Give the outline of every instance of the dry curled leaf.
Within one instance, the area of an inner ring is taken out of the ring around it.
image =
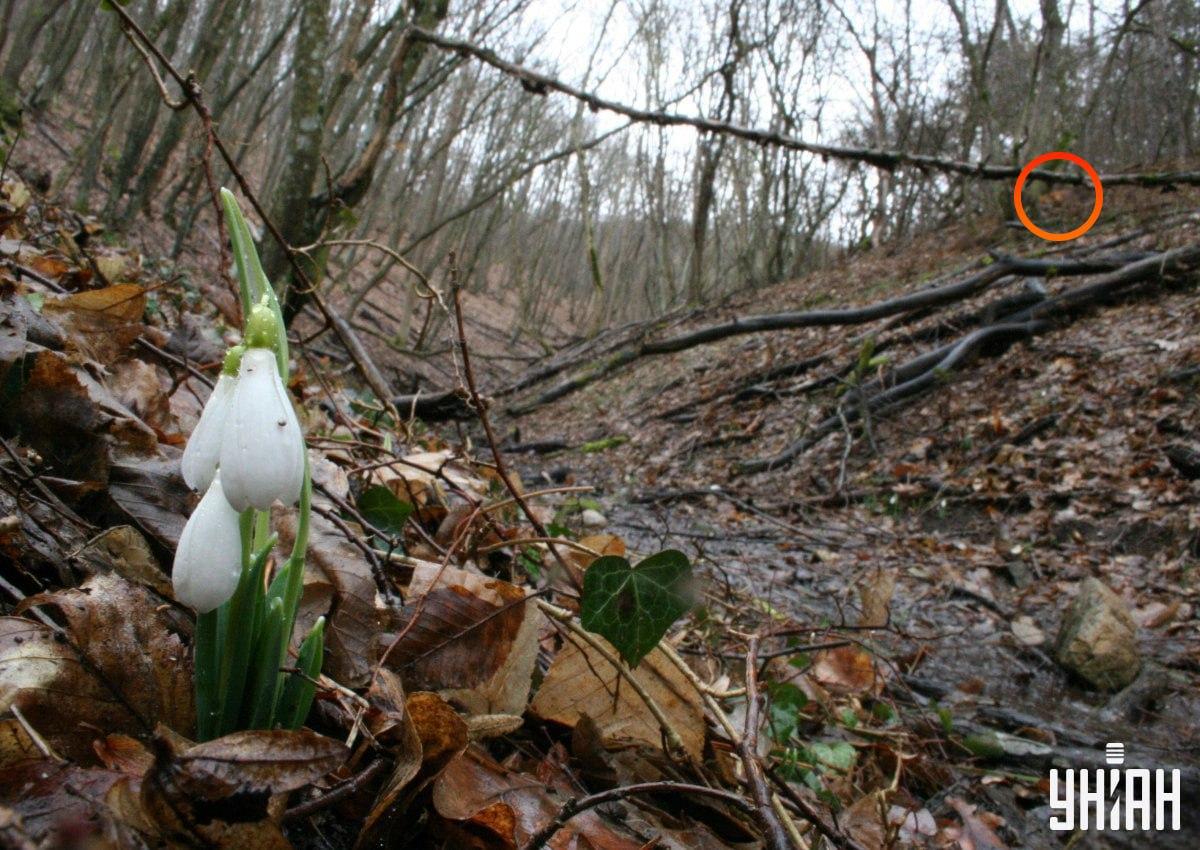
[[[810,675],[822,686],[835,693],[846,694],[880,693],[884,685],[883,673],[869,653],[857,646],[851,645],[821,651],[815,655]]]
[[[462,718],[435,693],[418,692],[409,696],[403,704],[403,724],[398,730],[403,738],[396,756],[396,763],[391,776],[378,795],[364,824],[357,846],[366,846],[369,839],[397,827],[414,796],[440,775],[447,765],[464,751],[468,744],[468,728]],[[397,697],[402,697],[398,680],[388,670],[381,670],[377,690],[373,692],[384,704],[392,704],[391,714],[395,716]]]
[[[537,651],[537,638],[544,615],[528,600],[526,591],[509,583],[456,568],[417,561],[408,593],[409,601],[396,624],[399,638],[387,656],[387,665],[402,674],[411,687],[437,691],[474,715],[523,714],[528,699]]]
[[[477,747],[473,747],[451,762],[433,786],[433,805],[438,815],[447,821],[448,833],[456,846],[469,847],[516,849],[525,845],[534,834],[557,814],[561,804],[535,776],[506,769]],[[551,839],[548,846],[557,850],[588,847],[594,850],[637,850],[643,844],[619,833],[605,822],[593,809],[576,816]]]

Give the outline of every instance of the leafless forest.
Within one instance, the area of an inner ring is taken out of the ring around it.
[[[514,300],[511,333],[537,336],[552,322],[589,330],[795,277],[846,250],[928,230],[1008,205],[1012,168],[1047,150],[1070,148],[1106,172],[1153,170],[1195,154],[1200,112],[1200,13],[1190,0],[1129,3],[991,2],[474,3],[311,0],[173,0],[124,6],[148,38],[191,80],[235,162],[291,246],[311,246],[306,264],[325,287],[347,293],[354,321],[381,303],[404,320],[399,346],[419,342],[413,291],[397,258],[354,241],[376,240],[421,269],[435,268],[452,249],[475,286],[504,293]],[[182,93],[117,15],[67,0],[6,2],[0,32],[5,90],[35,110],[55,110],[75,131],[62,140],[70,159],[52,175],[52,194],[128,233],[152,216],[174,232],[170,254],[212,250],[212,210],[201,162],[208,143]],[[280,281],[291,273],[283,253],[266,240],[267,275]],[[972,167],[995,166],[1010,182],[979,181]],[[209,153],[213,181],[234,182],[226,164]],[[611,103],[558,94],[559,84]],[[714,125],[748,129],[752,138],[707,129]],[[906,154],[935,158],[929,166],[911,167]]]

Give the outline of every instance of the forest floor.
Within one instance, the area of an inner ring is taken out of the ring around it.
[[[872,418],[868,432],[848,426],[830,434],[790,464],[760,474],[739,474],[737,460],[772,454],[836,408],[845,381],[813,388],[822,371],[855,362],[860,329],[819,328],[736,337],[684,352],[644,358],[624,370],[515,420],[521,443],[574,447],[521,463],[527,474],[596,485],[594,501],[611,529],[647,551],[671,545],[691,553],[711,577],[706,603],[748,631],[779,620],[812,626],[859,623],[881,593],[891,598],[889,625],[861,638],[888,666],[887,690],[917,707],[935,701],[953,716],[1040,741],[1098,747],[1111,740],[1142,748],[1148,762],[1200,768],[1200,635],[1196,611],[1200,600],[1200,486],[1168,459],[1172,447],[1200,448],[1200,305],[1194,277],[1144,296],[1108,303],[1082,320],[985,357],[908,405]],[[907,292],[998,254],[1040,257],[1049,245],[999,223],[969,232],[962,226],[847,258],[835,268],[740,298],[689,321],[696,326],[743,314],[871,303]],[[1118,697],[1089,687],[1054,661],[1054,643],[1069,603],[1086,577],[1097,577],[1117,594],[1136,622],[1143,669],[1137,683]],[[1118,198],[1102,227],[1056,254],[1066,257],[1119,241],[1123,250],[1165,248],[1196,241],[1200,231],[1194,196]],[[1013,846],[1058,847],[1061,839],[1048,829],[1044,795],[985,769],[980,754],[952,748],[947,760],[964,768],[938,798],[964,792],[1004,818]],[[764,368],[803,361],[832,352],[831,363],[773,381],[761,379]],[[912,324],[907,330],[925,340],[954,335],[945,313]],[[1047,759],[1009,754],[1010,769],[1044,779]],[[920,349],[915,342],[886,351],[898,362]],[[1193,821],[1189,837],[1153,846],[1192,846],[1199,829]],[[965,314],[986,302],[982,296],[956,306]],[[1088,835],[1079,846],[1107,846]],[[883,320],[860,331],[888,328]]]
[[[743,334],[669,354],[640,357],[571,393],[515,416],[564,372],[513,388],[525,367],[497,359],[479,373],[505,451],[529,492],[575,488],[536,496],[535,515],[570,546],[641,555],[678,548],[699,568],[701,605],[667,636],[715,699],[704,703],[655,651],[631,677],[658,695],[687,752],[665,752],[660,724],[581,643],[571,609],[549,627],[523,593],[573,601],[541,543],[505,494],[478,422],[404,427],[365,396],[330,335],[299,353],[291,389],[302,408],[320,499],[302,611],[330,617],[329,654],[312,728],[356,745],[348,764],[307,773],[269,763],[255,774],[254,797],[229,824],[229,787],[246,776],[189,741],[190,673],[178,663],[192,627],[162,574],[191,505],[177,459],[224,349],[213,281],[167,275],[147,242],[136,252],[14,180],[5,183],[0,281],[0,520],[0,702],[25,712],[0,719],[0,838],[46,838],[65,816],[103,825],[110,846],[238,846],[372,846],[519,848],[574,794],[650,781],[700,781],[737,790],[750,784],[723,723],[746,724],[747,635],[770,706],[755,751],[796,819],[821,824],[803,840],[846,848],[1195,847],[1200,781],[1200,483],[1200,307],[1195,270],[1153,277],[1021,339],[984,346],[921,393],[857,422],[859,389],[894,386],[897,366],[995,318],[996,297],[1051,299],[1105,275],[1007,275],[960,301],[855,325]],[[928,290],[1017,256],[1064,264],[1099,258],[1119,265],[1200,241],[1197,192],[1158,193],[1111,192],[1103,220],[1085,239],[1054,248],[998,221],[956,228],[858,253],[809,276],[575,345],[578,373],[633,334],[674,335],[745,314],[865,305]],[[1133,766],[1180,768],[1185,778],[1184,830],[1155,836],[1050,832],[1047,797],[1050,768],[1098,766],[1108,741],[1124,742]],[[649,803],[623,800],[574,819],[550,847],[758,847],[756,823],[736,808],[671,794]],[[1110,588],[1108,633],[1133,683],[1103,690],[1063,668],[1057,644],[1066,613],[1090,577]],[[362,498],[382,485],[415,508],[389,532]],[[505,350],[502,337],[469,320],[487,301],[467,299],[468,341],[483,360]],[[432,336],[445,356],[427,374],[461,381],[451,320]],[[740,463],[771,456],[815,433],[794,456],[751,474]],[[369,351],[386,370],[392,355],[372,337]],[[616,693],[578,692],[591,675]]]

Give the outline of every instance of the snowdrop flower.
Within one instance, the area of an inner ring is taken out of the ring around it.
[[[279,374],[275,353],[268,347],[251,347],[244,352],[226,421],[220,455],[220,469],[225,494],[233,508],[239,512],[251,507],[267,511],[276,499],[290,505],[298,500],[303,482],[305,453],[302,435],[295,412]]]
[[[237,588],[242,566],[242,551],[238,512],[231,507],[223,493],[221,481],[218,474],[212,480],[204,496],[187,522],[179,540],[172,573],[172,579],[176,599],[203,614],[217,608],[231,597]]]
[[[223,370],[184,449],[182,460],[182,473],[185,483],[193,490],[203,493],[207,491],[217,470],[227,416],[233,397],[237,372],[243,348],[239,346],[234,348],[227,354]]]

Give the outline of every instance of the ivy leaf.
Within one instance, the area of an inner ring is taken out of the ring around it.
[[[412,505],[399,499],[386,486],[374,486],[365,491],[358,500],[358,509],[371,525],[390,536],[398,537],[402,534],[404,525],[414,510]]]
[[[582,600],[581,622],[585,628],[607,639],[631,667],[636,666],[659,642],[673,623],[691,608],[690,591],[691,565],[686,555],[676,550],[665,550],[645,559],[635,567],[622,557],[609,555],[597,558],[585,572]]]

